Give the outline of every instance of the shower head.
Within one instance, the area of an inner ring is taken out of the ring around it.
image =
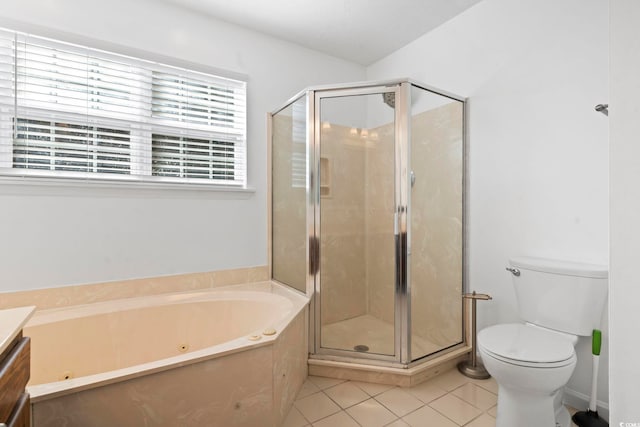
[[[392,108],[395,108],[395,94],[392,92],[387,92],[382,94],[383,98],[383,102]]]
[[[608,116],[608,104],[599,104],[595,106],[595,110],[598,112],[600,112],[607,116]]]

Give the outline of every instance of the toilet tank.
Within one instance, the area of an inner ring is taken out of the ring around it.
[[[599,329],[608,290],[608,270],[606,266],[530,257],[517,257],[509,260],[510,267],[519,271],[520,275],[512,274],[512,278],[520,316],[525,321],[540,326],[576,335],[587,336],[591,335],[593,329]]]

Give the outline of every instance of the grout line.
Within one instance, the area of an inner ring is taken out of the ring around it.
[[[462,426],[466,426],[468,425],[478,418],[482,416],[486,412],[481,412],[480,414],[474,417]],[[494,423],[495,425],[495,422]]]
[[[453,423],[459,426],[460,426],[460,424],[442,412],[438,410],[439,409],[433,407],[429,404],[428,406],[435,411],[440,414],[444,417],[448,419]]]
[[[303,413],[296,407],[295,406],[295,402],[294,405],[292,408],[293,409],[295,409],[302,417],[306,422],[307,423],[304,427],[312,425]],[[285,418],[286,420],[286,417]]]
[[[399,419],[401,419],[405,416],[409,414],[408,413],[402,416],[397,415],[392,409],[388,407],[382,402],[374,398],[374,400],[388,410]],[[414,396],[412,396],[420,402],[423,404],[415,410],[417,410],[425,406],[426,404],[419,399]]]
[[[352,417],[346,410],[342,411],[345,412],[347,416],[349,416],[358,426],[362,426],[359,422]]]
[[[356,421],[346,410],[347,408],[342,408],[341,406],[322,390],[320,392],[322,393],[333,402],[340,408],[340,411],[334,413],[322,418],[315,421],[315,423],[320,422],[320,421],[335,415],[341,412],[343,412],[357,424],[360,426],[362,425]],[[314,423],[309,423],[310,426],[313,426]],[[331,388],[336,386],[331,386],[333,387],[328,387],[327,389]],[[349,407],[350,408],[356,405],[353,405]],[[307,420],[305,416],[305,420]],[[340,384],[335,384],[338,385]]]

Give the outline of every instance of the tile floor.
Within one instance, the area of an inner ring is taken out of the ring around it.
[[[495,421],[498,387],[494,379],[482,380],[474,380],[461,375],[456,368],[429,381],[410,388],[402,388],[393,386],[309,376],[296,398],[294,404],[282,427],[403,427],[495,427]],[[576,411],[569,407],[570,414]]]

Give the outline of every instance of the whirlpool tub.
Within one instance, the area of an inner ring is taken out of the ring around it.
[[[120,426],[279,426],[307,374],[306,298],[276,283],[264,282],[195,292],[158,295],[38,311],[24,328],[24,335],[32,338],[32,373],[28,391],[31,395],[34,427],[57,426],[79,427]]]

